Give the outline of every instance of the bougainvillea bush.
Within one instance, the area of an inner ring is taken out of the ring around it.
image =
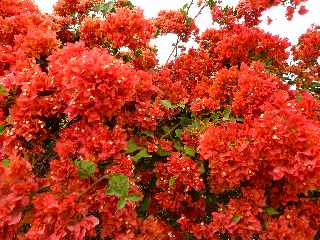
[[[221,1],[191,1],[177,10],[164,10],[155,19],[145,19],[142,10],[126,0],[111,1],[89,0],[59,0],[51,15],[41,13],[31,0],[0,0],[0,240],[131,240],[193,240],[197,239],[220,240],[306,240],[319,239],[320,219],[320,86],[319,82],[320,26],[313,26],[301,36],[297,45],[291,47],[289,41],[267,33],[257,27],[261,14],[268,8],[278,5],[286,5],[288,20],[297,12],[304,15],[307,11],[302,0],[241,0],[236,8],[225,7]],[[160,46],[173,50],[164,66],[157,63],[157,50],[149,41],[167,33],[176,34],[178,41],[172,46]],[[215,27],[200,33],[195,20],[204,9],[210,9]],[[198,46],[185,51],[184,44],[192,37]],[[189,14],[190,7],[197,4],[199,12],[194,17]]]

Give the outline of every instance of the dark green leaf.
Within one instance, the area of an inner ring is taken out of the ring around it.
[[[142,217],[146,217],[148,213],[148,209],[150,205],[151,202],[150,197],[145,197],[142,201],[140,205],[137,210],[139,216]]]
[[[216,1],[214,0],[208,0],[208,5],[211,9],[216,3]]]
[[[161,34],[161,30],[158,26],[155,34],[155,37],[157,37]]]
[[[135,55],[137,56],[141,56],[143,53],[141,49],[139,48],[138,47],[135,51]]]
[[[165,133],[169,133],[167,132],[171,131],[171,128],[166,125],[164,125],[163,127],[162,125],[162,129]]]
[[[235,222],[239,222],[241,220],[241,216],[237,215],[235,215],[234,217],[233,215],[232,221]]]
[[[96,169],[96,165],[92,161],[86,160],[77,160],[76,159],[75,164],[78,168],[78,176],[81,178],[86,178],[91,176],[95,173]]]
[[[143,131],[142,133],[148,137],[152,137],[150,138],[154,137],[154,133],[150,131]]]
[[[149,154],[145,148],[141,150],[133,157],[134,161],[137,161],[143,158],[150,158],[153,156]]]
[[[277,210],[271,207],[266,207],[265,209],[264,207],[264,212],[268,214],[269,215],[276,215],[280,214]]]
[[[204,174],[206,171],[203,161],[197,161],[197,164],[199,168],[199,171],[200,175]]]
[[[190,119],[186,117],[180,117],[180,122],[181,126],[185,126],[191,124],[191,119]]]
[[[129,54],[126,54],[122,56],[123,61],[126,63],[131,61],[132,59],[133,61],[133,57]]]
[[[127,148],[126,153],[132,153],[138,150],[143,149],[143,147],[137,145],[134,141],[130,139],[128,142],[128,144]]]
[[[124,198],[128,196],[129,188],[129,181],[128,176],[120,174],[113,174],[109,180],[108,184],[107,195],[109,195],[116,196],[120,198]]]
[[[176,129],[175,132],[175,136],[180,139],[181,135],[183,131],[183,129]]]
[[[177,151],[183,151],[184,149],[184,147],[179,143],[175,143],[175,145],[174,146]]]
[[[210,117],[210,119],[214,122],[218,122],[220,117],[219,113],[217,112],[213,112]]]
[[[1,163],[5,166],[3,167],[9,167],[10,163],[10,160],[9,159],[5,159],[1,161],[3,162]]]
[[[167,151],[166,151],[159,146],[157,153],[156,151],[157,155],[158,155],[162,157],[166,157],[171,155],[171,153]]]
[[[190,146],[184,145],[184,151],[186,155],[193,157],[195,157],[196,152],[194,148]]]
[[[0,125],[0,135],[2,135],[6,126],[7,125]]]
[[[268,58],[267,60],[263,62],[266,68],[267,67],[268,67],[272,65],[273,61],[273,59],[272,58]]]

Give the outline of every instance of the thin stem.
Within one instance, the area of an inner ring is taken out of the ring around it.
[[[177,39],[176,43],[175,43],[173,48],[169,56],[166,61],[165,66],[169,61],[174,52],[176,52],[176,56],[177,56],[178,46],[181,40],[180,37],[177,37]],[[186,14],[188,17],[188,14],[192,5],[193,5],[193,1],[195,0],[191,0],[191,1],[187,8]]]
[[[82,197],[90,191],[98,184],[104,180],[106,180],[110,177],[106,175],[105,175],[103,176],[98,179],[93,183],[85,190],[81,193],[80,194],[77,200],[77,202],[79,202],[81,198]]]
[[[204,8],[208,6],[208,2],[206,2],[200,9],[196,15],[194,16],[193,20],[195,20],[201,13]]]
[[[178,47],[181,41],[180,37],[178,37],[176,43],[175,43],[173,48],[169,56],[166,61],[165,65],[168,64],[168,63],[170,59],[174,53],[175,52],[176,54],[175,55],[177,58],[178,52]],[[204,8],[208,6],[208,2],[206,2],[200,9],[196,15],[192,18],[193,21],[196,20],[196,19],[201,13]],[[188,14],[192,5],[193,5],[193,0],[192,0],[187,9],[186,14],[188,17]]]
[[[168,58],[167,59],[165,64],[167,64],[169,61],[174,52],[177,51],[178,44],[179,44],[181,40],[180,41],[180,37],[178,37],[175,44],[174,45],[174,46]]]

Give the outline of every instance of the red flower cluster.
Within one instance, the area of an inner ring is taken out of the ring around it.
[[[154,19],[154,23],[156,27],[160,29],[161,34],[173,33],[177,34],[181,41],[186,42],[189,38],[192,33],[196,33],[199,31],[195,24],[195,21],[191,18],[186,15],[183,11],[172,11],[174,10],[167,11],[163,10],[159,12],[158,17]]]

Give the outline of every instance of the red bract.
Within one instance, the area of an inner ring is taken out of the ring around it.
[[[23,14],[30,13],[34,13],[39,14],[39,11],[37,7],[32,0],[17,1],[15,0],[2,0],[0,4],[0,16],[3,17],[8,17]]]
[[[60,0],[62,1],[58,1],[54,6],[54,9],[57,14],[63,16],[67,16],[75,13],[84,14],[96,3],[99,1],[97,0]]]
[[[278,219],[276,221],[272,220],[270,221],[270,225],[268,225],[266,233],[262,235],[262,239],[271,239],[276,238],[292,240],[297,239],[308,239],[312,238],[315,234],[315,230],[309,227],[308,219],[297,215],[297,213],[294,208],[292,208],[285,211],[283,215]]]
[[[87,124],[83,121],[80,121],[73,126],[73,128],[68,128],[64,130],[60,133],[58,141],[55,148],[56,152],[63,158],[70,157],[76,155],[83,159],[88,159],[96,162],[107,159],[112,157],[116,158],[119,154],[126,146],[126,136],[123,130],[118,127],[116,127],[110,131],[106,127],[101,124],[95,124],[94,127]]]
[[[223,30],[208,30],[202,35],[200,43],[203,48],[215,59],[215,63],[218,68],[237,65],[243,62],[248,62],[254,60],[259,60],[262,62],[268,61],[271,66],[276,66],[278,67],[285,64],[284,61],[287,59],[288,55],[285,50],[289,46],[288,41],[279,38],[255,28],[251,28],[241,25],[234,25],[231,30],[221,29]]]
[[[127,8],[117,8],[116,13],[112,13],[106,16],[106,20],[103,24],[102,28],[105,33],[107,39],[113,47],[118,48],[124,46],[134,49],[140,46],[142,46],[149,42],[153,35],[155,30],[149,21],[145,20],[143,16],[143,11],[139,9],[131,10]]]
[[[248,180],[252,178],[259,169],[261,163],[251,151],[250,146],[253,140],[249,127],[242,124],[227,124],[229,125],[209,128],[202,137],[200,141],[199,148],[200,154],[203,159],[209,159],[210,179],[210,184],[212,188],[212,191],[218,192],[234,188],[239,185],[241,181]]]
[[[191,198],[186,192],[193,190],[198,191],[204,188],[203,180],[200,177],[199,169],[195,162],[192,160],[182,156],[177,153],[173,153],[172,157],[168,157],[168,162],[157,166],[157,177],[158,175],[157,187],[163,190],[155,195],[155,197],[161,206],[165,208],[173,210],[181,208],[183,202],[190,204],[192,203]]]

